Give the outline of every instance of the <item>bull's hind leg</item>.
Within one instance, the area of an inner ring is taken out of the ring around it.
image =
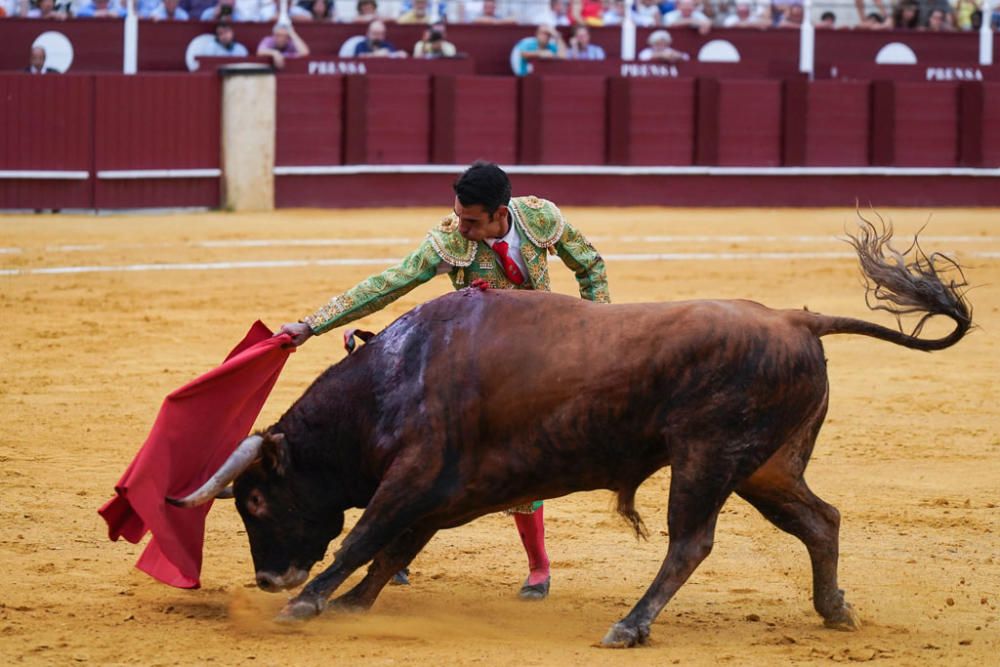
[[[731,490],[720,486],[715,480],[720,479],[701,471],[692,472],[681,470],[675,465],[671,478],[668,519],[670,537],[667,555],[656,577],[644,595],[626,617],[613,625],[602,640],[602,646],[616,648],[632,647],[647,641],[652,623],[673,596],[699,565],[711,552],[718,513]]]
[[[331,606],[346,611],[359,611],[369,609],[381,591],[395,573],[406,567],[431,539],[436,532],[435,529],[415,526],[396,538],[374,557],[365,577],[353,589],[332,601]]]
[[[777,527],[799,538],[808,549],[813,570],[813,596],[815,609],[824,619],[826,626],[844,630],[858,630],[861,626],[860,618],[850,605],[845,602],[843,591],[839,589],[837,579],[839,551],[839,530],[840,516],[837,509],[817,497],[808,487],[801,477],[789,472],[782,457],[778,455],[737,488],[737,493],[749,502]]]

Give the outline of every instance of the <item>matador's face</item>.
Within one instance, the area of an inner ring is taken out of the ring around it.
[[[477,242],[489,238],[499,238],[505,235],[509,228],[508,218],[509,214],[507,205],[501,205],[491,216],[480,203],[467,206],[463,206],[456,196],[454,204],[454,211],[459,220],[459,233],[468,240]]]

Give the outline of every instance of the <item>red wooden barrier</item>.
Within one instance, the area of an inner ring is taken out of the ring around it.
[[[522,80],[520,112],[521,131],[520,142],[520,163],[527,164],[602,165],[606,160],[606,79],[602,77],[572,76],[531,76]]]
[[[368,164],[423,164],[429,162],[430,98],[430,80],[428,76],[375,75],[363,77],[348,77],[346,88],[345,162]]]
[[[691,79],[672,80],[619,78],[615,77],[608,80],[608,160],[609,164],[634,165],[672,165],[683,166],[693,164],[695,128],[695,81]]]
[[[698,128],[696,158],[697,164],[727,166],[777,166],[781,164],[782,114],[781,81],[757,81],[700,79],[698,87]]]
[[[874,82],[873,87],[873,117],[872,164],[906,167],[952,167],[958,165],[958,118],[959,108],[958,84],[951,83]]]
[[[196,74],[153,74],[144,76],[102,75],[96,78],[94,133],[95,167],[98,173],[94,207],[111,208],[177,206],[219,206],[219,178],[161,178],[153,185],[147,179],[127,178],[108,178],[100,172],[124,170],[165,170],[218,169],[220,165],[220,89],[217,76]]]
[[[867,166],[869,162],[870,100],[870,84],[866,82],[808,82],[796,80],[785,82],[783,162],[786,166]]]
[[[0,98],[4,112],[0,126],[0,171],[31,171],[92,172],[93,76],[34,76],[26,74],[2,74],[0,78]],[[90,177],[81,179],[0,179],[0,208],[84,208],[91,206],[93,185]]]
[[[1000,84],[989,83],[982,86],[983,92],[982,148],[982,167],[1000,168]]]
[[[512,164],[517,161],[518,93],[517,81],[509,77],[453,76],[435,76],[433,86],[432,162],[442,164],[464,164],[485,157],[502,164]]]
[[[344,79],[339,76],[288,75],[277,78],[276,165],[286,166],[325,165],[338,165],[343,163]]]

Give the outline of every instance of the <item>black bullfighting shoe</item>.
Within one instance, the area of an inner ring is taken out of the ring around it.
[[[401,586],[410,585],[410,582],[408,577],[409,573],[409,568],[405,567],[399,571],[394,574],[390,582],[393,585],[397,585]]]
[[[548,596],[550,587],[551,575],[542,582],[530,585],[527,579],[519,592],[519,597],[524,600],[535,601],[544,599]]]

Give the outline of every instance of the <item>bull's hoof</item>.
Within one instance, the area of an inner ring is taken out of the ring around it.
[[[275,621],[285,623],[306,621],[319,615],[325,609],[325,603],[321,600],[297,597],[289,601],[283,608],[275,618]]]
[[[837,616],[825,619],[824,623],[825,627],[837,630],[850,632],[859,631],[862,627],[862,622],[860,616],[854,608],[849,603],[845,603]]]
[[[649,637],[650,631],[648,626],[630,627],[621,622],[618,622],[612,626],[604,637],[601,642],[601,646],[605,648],[630,648],[647,643]]]

